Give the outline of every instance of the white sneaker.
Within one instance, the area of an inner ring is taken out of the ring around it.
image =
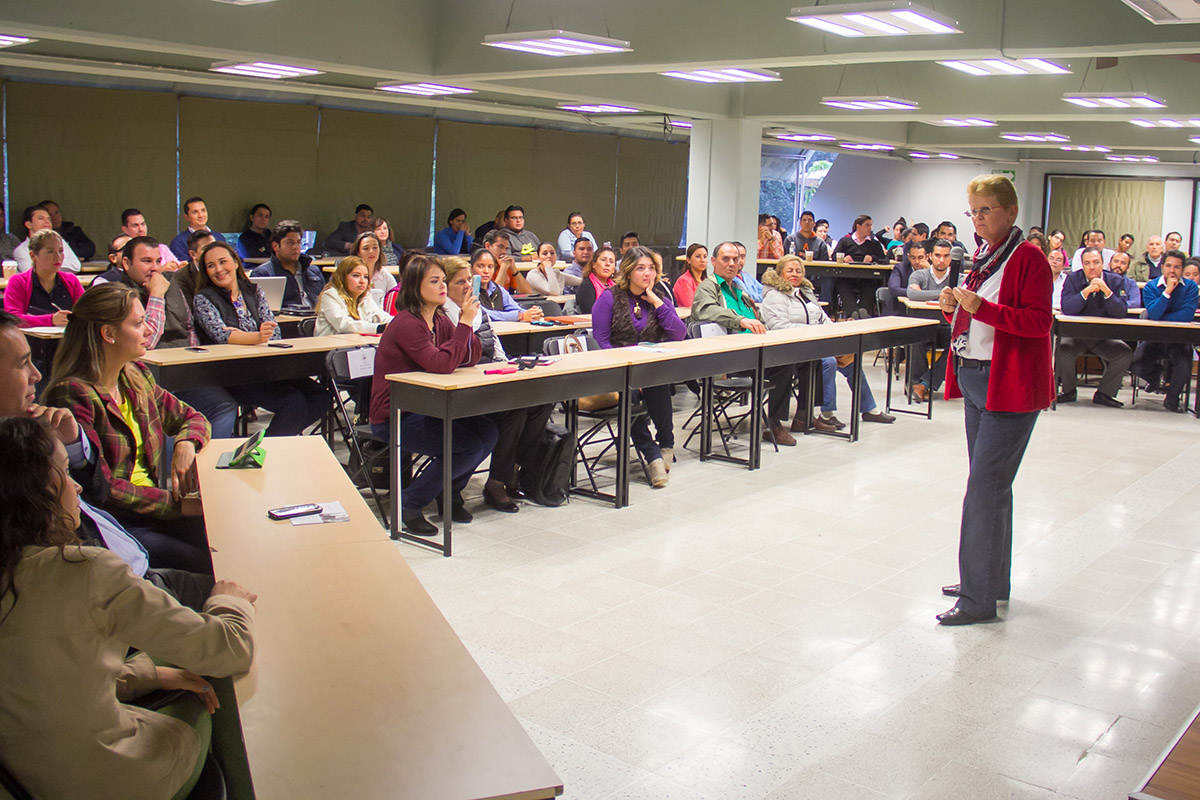
[[[665,447],[661,448],[661,456],[664,462],[667,472],[670,472],[675,459],[673,448]]]
[[[658,458],[648,463],[648,470],[650,478],[650,483],[653,488],[662,488],[666,486],[668,482],[668,471],[663,458]]]

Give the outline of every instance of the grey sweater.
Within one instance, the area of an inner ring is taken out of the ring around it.
[[[930,267],[912,272],[908,282],[910,288],[914,285],[919,286],[918,290],[909,288],[907,296],[911,301],[918,302],[937,300],[942,289],[949,286],[949,270],[944,274],[940,282],[935,278]]]

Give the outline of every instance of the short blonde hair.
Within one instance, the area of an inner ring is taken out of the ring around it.
[[[1002,207],[1018,208],[1018,200],[1015,188],[1011,180],[1003,175],[991,174],[977,176],[968,183],[968,194],[972,196],[995,196]]]
[[[50,246],[53,241],[56,240],[63,242],[62,236],[52,229],[43,229],[30,234],[28,251],[31,255],[38,253]]]
[[[457,273],[465,269],[469,269],[470,263],[466,257],[459,255],[457,256],[448,256],[438,259],[443,269],[447,282],[451,281]]]

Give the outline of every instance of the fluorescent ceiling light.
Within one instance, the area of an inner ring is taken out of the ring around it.
[[[628,41],[575,33],[559,30],[549,30],[532,32],[497,34],[485,36],[482,45],[553,57],[606,54],[633,51]]]
[[[803,142],[817,142],[836,141],[836,137],[822,134],[777,134],[775,138],[786,141]]]
[[[669,120],[668,123],[669,126],[675,128],[682,128],[689,129],[693,128],[693,122],[683,121]]]
[[[1125,162],[1132,163],[1136,162],[1151,163],[1159,163],[1159,157],[1139,155],[1108,155],[1105,160],[1116,162]]]
[[[837,96],[835,97],[823,97],[821,103],[827,106],[852,110],[914,110],[918,108],[918,104],[914,101],[910,101],[886,96]]]
[[[475,90],[465,88],[429,83],[403,84],[392,84],[384,83],[376,86],[378,90],[396,93],[401,93],[422,96],[439,96],[475,93]]]
[[[910,152],[909,154],[910,158],[919,159],[929,159],[932,157],[930,154],[922,152]]]
[[[246,63],[236,62],[219,62],[212,65],[210,71],[253,77],[273,79],[281,79],[313,76],[323,73],[318,70],[275,63],[258,61]]]
[[[940,158],[950,160],[958,160],[959,156],[954,154],[946,153],[939,153],[938,156]]]
[[[956,21],[907,0],[883,0],[874,2],[793,8],[787,19],[812,28],[848,38],[863,37],[897,36],[961,33]]]
[[[11,35],[0,34],[0,47],[8,47],[32,43],[38,40],[26,37]]]
[[[1161,118],[1157,120],[1142,118],[1134,118],[1129,122],[1140,127],[1147,128],[1163,127],[1176,129],[1185,127],[1185,123],[1172,118]],[[1188,120],[1188,124],[1195,126],[1200,127],[1200,119]]]
[[[727,83],[766,82],[781,81],[778,73],[766,70],[735,68],[725,68],[723,69],[708,69],[688,71],[670,71],[659,73],[664,76],[706,83]]]
[[[557,109],[582,113],[637,113],[639,110],[635,108],[619,106],[607,104],[559,104]]]
[[[255,5],[270,2],[274,2],[274,0],[213,0],[216,2],[238,6],[244,6]]]
[[[1066,151],[1090,152],[1111,153],[1111,148],[1104,146],[1095,146],[1079,145],[1075,146],[1065,145],[1060,148],[1061,150]]]
[[[1071,74],[1071,70],[1047,60],[1038,58],[1024,59],[990,58],[992,59],[938,61],[938,64],[975,76],[1039,75],[1054,74]]]
[[[1063,100],[1087,108],[1099,108],[1103,106],[1126,108],[1137,106],[1148,108],[1167,108],[1166,102],[1160,98],[1148,94],[1144,92],[1096,92],[1086,93],[1078,92],[1064,94]]]
[[[1000,135],[1003,139],[1016,142],[1045,142],[1060,143],[1071,141],[1069,136],[1054,133],[1038,132],[1029,133],[1020,132],[1007,132]]]
[[[895,146],[879,143],[868,143],[842,142],[838,146],[845,149],[868,151],[891,151],[895,149]]]
[[[932,122],[929,124],[954,127],[993,127],[997,125],[996,121],[973,117],[968,118],[946,118],[939,122]]]
[[[1200,7],[1192,0],[1121,0],[1124,4],[1131,8],[1155,25],[1174,24],[1184,24],[1200,22]]]

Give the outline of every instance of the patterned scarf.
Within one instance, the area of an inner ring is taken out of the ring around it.
[[[1006,240],[996,249],[990,252],[983,248],[977,252],[974,268],[963,279],[962,288],[977,293],[981,286],[998,270],[1005,264],[1016,248],[1023,240],[1023,233],[1019,227],[1013,226]],[[967,345],[970,325],[973,315],[965,310],[960,303],[956,308],[952,323],[951,348],[956,355],[961,356]]]

